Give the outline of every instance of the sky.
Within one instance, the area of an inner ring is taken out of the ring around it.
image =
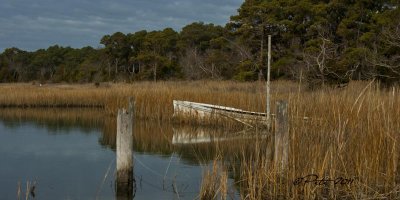
[[[212,23],[220,25],[224,25],[229,21],[229,17],[237,14],[237,10],[245,0],[67,0],[63,1],[57,0],[0,0],[0,52],[7,48],[14,47],[28,51],[33,51],[54,45],[69,46],[75,48],[80,48],[86,46],[101,47],[99,42],[102,36],[120,31],[124,33],[131,33],[142,30],[161,30],[165,28],[170,27],[179,32],[183,26],[196,22]]]

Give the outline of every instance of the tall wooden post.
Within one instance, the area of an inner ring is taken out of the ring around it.
[[[275,131],[275,152],[274,157],[276,169],[283,170],[286,168],[288,162],[289,142],[289,134],[288,113],[288,103],[285,101],[277,101],[276,110]]]
[[[133,125],[134,107],[134,103],[132,98],[130,98],[128,110],[122,109],[118,110],[117,122],[116,155],[116,166],[117,170],[116,185],[116,196],[118,200],[123,199],[132,199],[133,197],[134,180],[133,173]]]
[[[267,75],[266,92],[266,108],[267,126],[269,130],[271,126],[271,122],[270,105],[270,77],[271,59],[271,35],[268,35],[268,62]]]
[[[264,78],[263,79],[263,74],[262,69],[264,65],[264,55],[263,57],[264,53],[264,27],[262,24],[261,29],[262,27],[261,33],[261,37],[260,54],[260,59],[258,79],[260,83],[261,83],[261,82]]]

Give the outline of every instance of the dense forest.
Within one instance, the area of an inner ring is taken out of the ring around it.
[[[249,81],[263,79],[266,75],[267,41],[268,35],[272,35],[272,69],[271,74],[273,79],[303,79],[312,86],[347,82],[351,80],[361,80],[376,79],[388,85],[400,82],[400,13],[399,0],[246,0],[238,10],[237,15],[232,16],[224,27],[212,24],[197,22],[187,25],[179,32],[169,28],[157,31],[148,31],[144,30],[126,34],[119,32],[103,36],[100,42],[104,48],[95,49],[89,46],[79,49],[55,45],[45,49],[29,52],[14,47],[7,49],[0,54],[0,82],[24,82],[35,81],[56,83],[61,82],[75,83],[111,81],[162,80],[187,80],[208,79]]]

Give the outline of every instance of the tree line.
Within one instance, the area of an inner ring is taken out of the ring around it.
[[[103,36],[100,42],[104,47],[96,49],[89,47],[79,49],[55,45],[45,49],[29,52],[14,47],[6,49],[0,56],[0,82],[25,82],[32,81],[55,82],[84,82],[158,80],[189,80],[208,79],[250,81],[262,79],[266,76],[267,35],[272,35],[272,78],[299,79],[307,81],[311,87],[327,84],[348,82],[350,80],[363,80],[376,79],[388,85],[399,83],[400,79],[400,13],[398,0],[271,0],[246,0],[240,7],[237,14],[232,16],[225,26],[195,22],[184,27],[179,33],[171,28],[155,31],[143,30],[126,34],[119,32]]]

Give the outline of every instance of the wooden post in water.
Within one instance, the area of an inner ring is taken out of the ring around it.
[[[277,101],[276,109],[275,130],[275,152],[274,156],[275,164],[276,168],[281,171],[285,169],[288,163],[289,141],[289,133],[288,112],[288,103],[285,101],[279,100],[281,101]]]
[[[132,199],[133,197],[134,180],[133,173],[133,131],[134,102],[131,97],[129,101],[129,106],[127,110],[123,109],[118,109],[117,123],[116,154],[116,166],[117,170],[116,185],[116,196],[118,200],[123,199]]]

